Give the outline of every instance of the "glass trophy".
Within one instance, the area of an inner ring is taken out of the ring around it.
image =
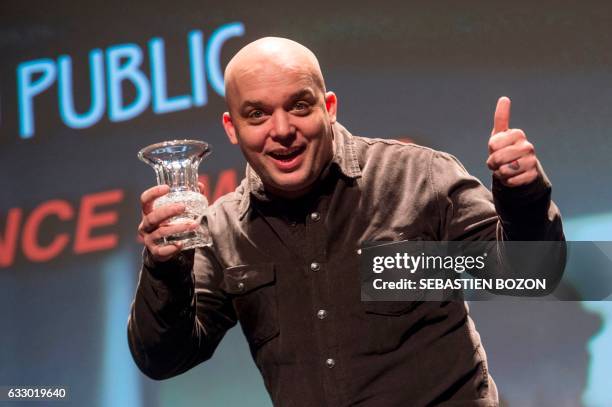
[[[194,230],[164,237],[160,244],[167,244],[180,243],[183,250],[211,245],[212,241],[206,224],[201,221],[208,207],[208,203],[204,195],[200,193],[198,186],[198,168],[203,158],[210,154],[210,147],[206,142],[191,140],[173,140],[150,145],[139,151],[138,158],[153,167],[156,173],[158,185],[167,184],[170,188],[169,193],[156,199],[153,204],[154,208],[169,204],[180,203],[184,204],[186,208],[184,212],[170,219],[168,223],[172,224],[197,221],[200,226]]]

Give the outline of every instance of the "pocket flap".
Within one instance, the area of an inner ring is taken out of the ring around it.
[[[228,294],[239,295],[247,293],[255,289],[275,282],[274,263],[260,263],[251,265],[240,265],[228,268],[224,270],[224,278],[222,287]]]
[[[420,304],[420,302],[410,301],[374,301],[370,302],[364,302],[365,312],[369,314],[374,314],[392,316],[396,316],[401,315],[407,313]]]

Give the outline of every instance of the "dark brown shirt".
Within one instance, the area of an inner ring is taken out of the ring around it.
[[[158,380],[175,376],[210,358],[226,331],[239,321],[275,406],[406,406],[445,405],[497,406],[497,389],[488,372],[486,356],[464,302],[361,302],[358,247],[364,242],[413,239],[434,240],[563,240],[559,212],[550,199],[550,184],[544,175],[529,187],[504,188],[494,182],[494,196],[475,178],[471,176],[453,156],[423,147],[389,140],[354,137],[338,123],[334,127],[334,157],[313,192],[295,201],[285,201],[268,197],[259,178],[250,167],[239,188],[211,205],[207,219],[214,243],[212,247],[184,253],[177,259],[157,265],[146,254],[128,325],[129,346],[137,364],[145,374]]]

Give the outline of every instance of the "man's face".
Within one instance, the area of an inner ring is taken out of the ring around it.
[[[246,159],[261,178],[266,188],[274,194],[289,198],[297,197],[307,192],[311,188],[325,166],[333,157],[332,125],[335,121],[336,105],[335,95],[329,91],[326,95],[321,86],[306,69],[281,67],[269,63],[257,65],[236,73],[228,98],[229,114],[225,112],[223,120],[225,129],[231,142],[239,145]]]

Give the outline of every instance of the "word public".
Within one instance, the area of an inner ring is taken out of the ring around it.
[[[222,48],[227,39],[244,35],[244,25],[238,21],[220,26],[214,31],[205,44],[202,30],[192,30],[187,36],[191,88],[188,94],[168,96],[164,39],[157,37],[150,39],[147,44],[150,69],[150,80],[142,69],[144,57],[143,50],[139,45],[132,43],[113,45],[104,50],[98,48],[89,51],[90,106],[83,112],[77,112],[74,101],[72,58],[68,55],[60,55],[57,59],[41,58],[20,63],[17,67],[17,81],[19,116],[19,134],[21,138],[32,138],[35,133],[35,99],[57,82],[59,113],[64,124],[71,128],[80,129],[92,126],[100,120],[107,111],[110,122],[118,122],[132,119],[144,112],[151,103],[154,114],[162,114],[206,105],[208,100],[206,80],[217,94],[224,96],[224,79],[220,61]],[[135,89],[135,98],[127,102],[122,91],[127,83]]]

